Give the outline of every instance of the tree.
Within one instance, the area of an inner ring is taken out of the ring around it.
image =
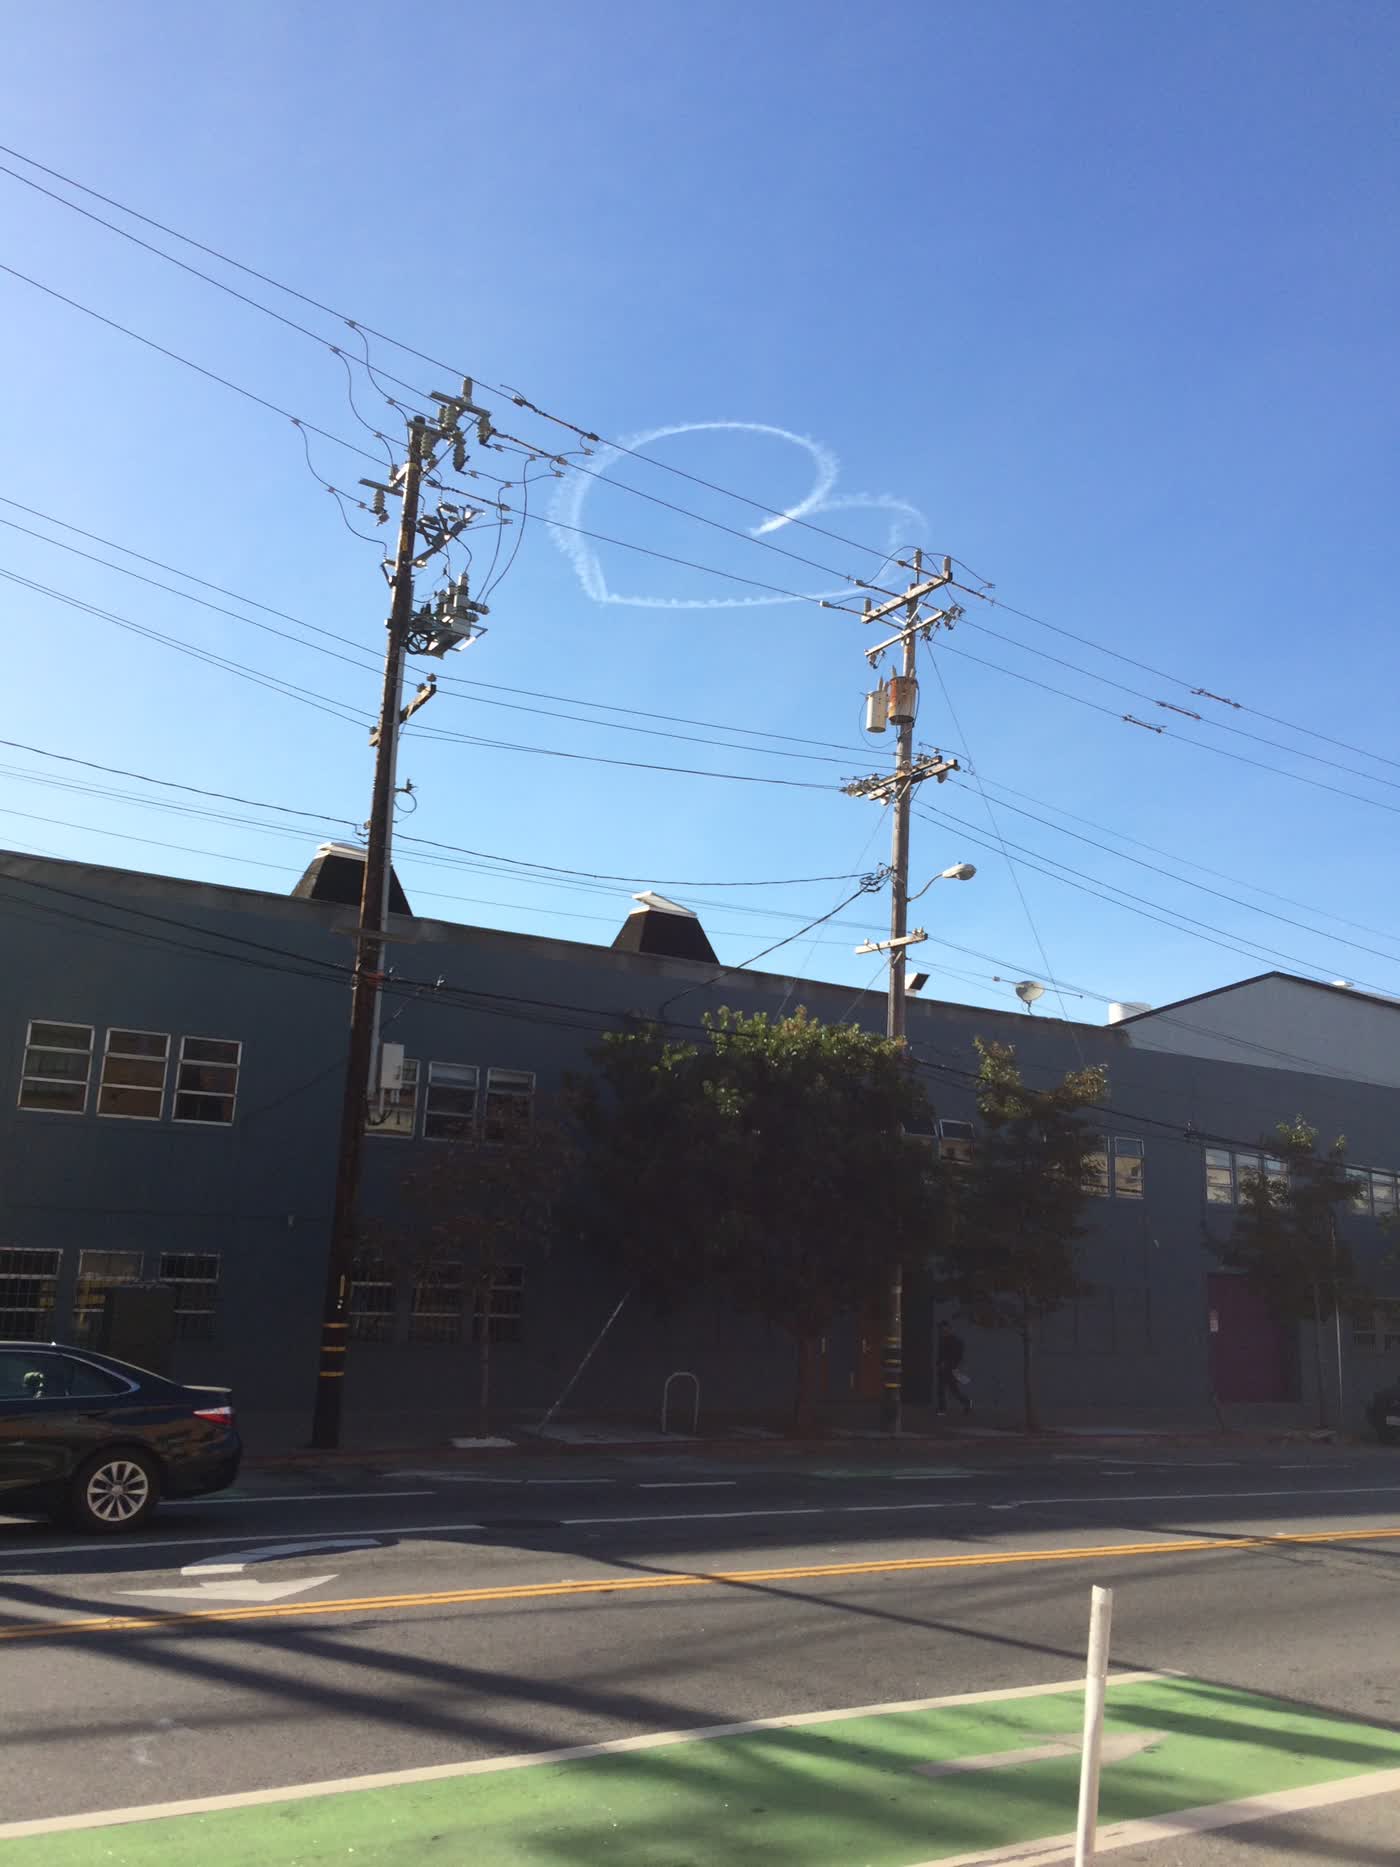
[[[1242,1175],[1239,1204],[1228,1240],[1211,1246],[1223,1264],[1246,1273],[1282,1321],[1312,1322],[1319,1424],[1327,1424],[1322,1338],[1324,1311],[1351,1310],[1376,1301],[1358,1270],[1351,1248],[1339,1236],[1338,1218],[1353,1199],[1354,1185],[1346,1170],[1346,1140],[1340,1136],[1324,1154],[1316,1151],[1317,1131],[1300,1116],[1278,1125],[1274,1142],[1264,1144],[1265,1171]]]
[[[477,1350],[477,1431],[489,1437],[492,1349],[504,1319],[499,1307],[506,1272],[552,1246],[556,1228],[556,1209],[573,1159],[570,1141],[561,1126],[537,1113],[505,1126],[494,1142],[471,1134],[426,1146],[400,1182],[400,1197],[392,1217],[375,1225],[372,1246],[390,1266],[409,1272],[430,1306],[458,1312]]]
[[[677,1045],[655,1029],[611,1036],[595,1056],[598,1074],[579,1101],[595,1240],[628,1266],[653,1301],[669,1305],[701,1288],[711,1288],[790,1333],[799,1348],[795,1418],[805,1425],[815,1402],[816,1342],[842,1316],[860,1310],[894,1262],[931,1250],[938,1205],[930,1156],[900,1131],[928,1126],[929,1109],[906,1048],[849,1025],[825,1026],[801,1010],[785,1019],[723,1011],[706,1018],[704,1041]]]
[[[946,1287],[977,1326],[1017,1331],[1021,1345],[1023,1410],[1026,1430],[1035,1430],[1038,1422],[1033,1361],[1033,1326],[1084,1292],[1075,1264],[1075,1244],[1087,1229],[1080,1223],[1099,1146],[1096,1130],[1081,1111],[1102,1100],[1106,1090],[1106,1072],[1096,1067],[1072,1071],[1050,1089],[1029,1089],[1024,1083],[1011,1046],[978,1039],[979,1065],[977,1100],[985,1131],[972,1160],[955,1176],[957,1219],[942,1260]]]

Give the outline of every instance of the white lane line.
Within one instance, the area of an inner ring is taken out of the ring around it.
[[[1300,1493],[1297,1488],[1249,1491],[1223,1490],[1201,1493],[1133,1494],[1103,1493],[1072,1498],[1024,1498],[990,1503],[972,1499],[930,1499],[911,1504],[875,1504],[859,1506],[761,1507],[723,1511],[577,1517],[560,1520],[564,1526],[595,1525],[616,1525],[717,1520],[737,1518],[851,1514],[857,1512],[892,1512],[949,1508],[1001,1511],[1047,1506],[1066,1505],[1216,1501],[1235,1502],[1242,1499],[1289,1498],[1297,1505],[1312,1497],[1330,1495],[1400,1494],[1400,1485],[1383,1486],[1310,1488]]]
[[[708,1488],[734,1488],[737,1484],[738,1480],[700,1480],[698,1481],[644,1481],[639,1483],[639,1489],[685,1489]]]
[[[1094,1856],[1132,1846],[1138,1847],[1343,1804],[1400,1790],[1400,1769],[1390,1769],[1302,1788],[1273,1792],[1114,1824],[1098,1829]],[[917,1867],[1041,1867],[1056,1867],[1075,1858],[1075,1836],[1067,1833],[1038,1843],[1019,1842],[1008,1846],[927,1861]]]
[[[203,1508],[208,1505],[238,1504],[251,1506],[269,1504],[358,1501],[376,1499],[413,1498],[434,1495],[431,1489],[403,1489],[399,1490],[362,1493],[331,1492],[307,1494],[249,1495],[222,1493],[194,1499],[170,1499],[168,1509],[182,1505]]]
[[[774,1717],[628,1737],[523,1754],[409,1768],[373,1774],[88,1813],[37,1818],[0,1824],[0,1840],[128,1824],[142,1821],[338,1795],[349,1792],[452,1779],[706,1741],[762,1731],[797,1728],[874,1715],[906,1715],[932,1710],[1082,1692],[1083,1676],[1071,1680]],[[1166,1672],[1137,1671],[1109,1675],[1108,1688],[1181,1676]]]
[[[603,1477],[555,1477],[548,1478],[524,1479],[524,1484],[531,1486],[611,1486],[619,1481]]]
[[[1122,1494],[1107,1492],[1086,1496],[1046,1498],[1035,1496],[987,1507],[997,1509],[1033,1506],[1062,1505],[1181,1502],[1271,1498],[1290,1498],[1297,1504],[1316,1496],[1394,1494],[1400,1493],[1400,1484],[1347,1487],[1319,1487],[1248,1490],[1218,1490],[1202,1493],[1177,1492],[1160,1494]]]
[[[1311,1497],[1333,1495],[1397,1495],[1400,1484],[1350,1487],[1315,1487],[1257,1491],[1222,1491],[1124,1496],[1103,1493],[1081,1498],[1033,1498],[994,1503],[965,1499],[920,1500],[916,1505],[779,1507],[719,1512],[667,1513],[558,1519],[562,1527],[730,1519],[758,1516],[832,1515],[871,1510],[895,1511],[954,1507],[975,1510],[1004,1510],[1044,1505],[1147,1502],[1235,1501],[1240,1499],[1285,1497],[1302,1506]],[[219,1535],[183,1536],[136,1541],[123,1540],[109,1547],[113,1557],[127,1552],[285,1540],[286,1528],[276,1533],[225,1532]],[[491,1530],[491,1525],[473,1521],[452,1521],[444,1523],[376,1526],[338,1529],[335,1534],[381,1538]],[[33,1545],[22,1541],[8,1547],[25,1563],[51,1556],[94,1553],[92,1541],[62,1545]],[[0,1542],[0,1575],[19,1573],[2,1567],[7,1546]]]
[[[307,1555],[315,1556],[334,1551],[378,1548],[383,1546],[382,1539],[367,1537],[348,1537],[326,1536],[246,1550],[235,1558],[204,1557],[182,1568],[181,1575],[188,1576],[240,1573],[248,1564]]]
[[[227,1532],[220,1535],[186,1536],[137,1541],[121,1540],[118,1544],[106,1546],[106,1552],[114,1558],[132,1551],[169,1550],[195,1546],[235,1546],[247,1543],[286,1541],[286,1528],[274,1533]],[[345,1537],[385,1538],[467,1531],[481,1531],[485,1526],[475,1522],[455,1522],[433,1524],[378,1526],[337,1532]],[[22,1544],[18,1547],[26,1559],[72,1554],[94,1554],[94,1542],[90,1540],[62,1546]],[[0,1575],[18,1573],[0,1568]]]
[[[727,1511],[643,1514],[628,1516],[582,1517],[561,1520],[565,1527],[585,1525],[618,1525],[673,1522],[707,1521],[759,1517],[783,1517],[801,1515],[816,1515],[829,1516],[837,1513],[830,1505],[808,1507],[764,1507]],[[892,1510],[906,1507],[891,1505]]]
[[[955,1502],[951,1500],[921,1500],[915,1503],[897,1504],[882,1504],[840,1507],[843,1514],[859,1514],[863,1512],[896,1512],[921,1510],[925,1511],[955,1508]]]

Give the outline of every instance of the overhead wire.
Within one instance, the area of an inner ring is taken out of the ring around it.
[[[62,906],[44,907],[51,915],[101,929],[106,940],[114,936],[154,943],[169,949],[345,988],[351,975],[348,965],[320,961],[297,950],[217,933],[207,927],[7,871],[0,871],[0,881],[30,888],[106,910],[107,919]],[[606,1011],[599,1008],[451,985],[449,981],[390,977],[384,988],[385,996],[426,1000],[445,1008],[599,1035],[605,1024],[628,1024],[632,1019],[631,1010]],[[1194,1145],[1215,1144],[1257,1149],[1258,1137],[1242,1138],[1199,1129],[1191,1121],[1142,1113],[1114,1103],[1088,1105],[1115,1122],[1156,1127]],[[929,1059],[910,1046],[918,1067],[976,1086],[977,1071]],[[177,933],[132,929],[110,919],[113,912],[148,921]],[[1335,1076],[1338,1072],[1314,1059],[1268,1050],[1270,1057],[1283,1058]],[[196,945],[178,932],[222,940],[248,951]],[[1358,1078],[1369,1086],[1391,1089],[1394,1085]],[[1159,1019],[1195,1028],[1184,1021],[1157,1014]],[[677,1026],[702,1035],[703,1025]],[[1031,1062],[1026,1067],[1048,1071],[1051,1066]]]
[[[694,474],[641,454],[638,450],[601,436],[539,408],[517,391],[489,383],[412,347],[250,266],[213,247],[184,234],[21,153],[0,144],[0,151],[127,215],[251,277],[306,304],[356,332],[365,348],[365,357],[352,359],[364,366],[379,389],[378,374],[423,399],[423,392],[415,385],[371,365],[368,352],[369,335],[454,376],[472,376],[483,391],[569,430],[581,439],[630,456],[760,511],[765,515],[827,537],[848,547],[875,556],[880,555],[876,547],[844,537],[830,528],[820,526],[788,510],[774,507]],[[159,247],[61,195],[13,169],[0,164],[0,172],[64,206],[234,298],[339,355],[344,354],[323,335],[281,313]],[[794,558],[799,556],[751,532],[720,526],[745,540]],[[800,561],[863,588],[876,588],[844,573],[799,557]],[[705,523],[719,523],[674,505],[672,509]],[[645,492],[618,482],[611,482],[643,498],[655,497]],[[380,389],[391,406],[400,406],[395,399]],[[892,553],[885,553],[884,562],[889,563]]]
[[[323,313],[357,333],[366,349],[365,366],[369,369],[368,340],[370,336],[433,367],[462,375],[458,369],[401,340],[362,322],[271,275],[234,258],[222,249],[201,241],[10,146],[0,145],[0,152],[141,223]],[[1208,687],[1167,671],[992,595],[992,586],[958,559],[957,563],[984,586],[960,583],[955,586],[971,597],[1186,689],[1190,694],[1246,712],[1289,730],[1302,732],[1325,743],[1400,769],[1400,760],[1210,691]],[[584,441],[604,446],[744,504],[772,518],[830,538],[852,549],[879,556],[875,546],[850,538],[783,508],[775,507],[603,436],[595,430],[550,413],[514,388],[493,384],[477,377],[480,389],[568,430]],[[200,269],[192,267],[178,257],[42,185],[31,176],[6,167],[2,171],[19,182],[126,239],[334,351],[343,354],[323,336]],[[752,540],[752,533],[738,534]],[[402,385],[418,393],[410,383]]]
[[[990,800],[982,785],[977,763],[973,760],[971,774],[979,792],[993,834],[996,838],[1009,871],[1023,912],[1047,975],[1052,975],[1052,970],[1044,942],[1017,869],[1010,857]],[[929,642],[925,641],[926,657],[931,663],[949,716],[961,742],[967,743],[964,732],[935,651]],[[1054,986],[1060,1005],[1062,1016],[1068,1017],[1068,1011],[1058,986]]]

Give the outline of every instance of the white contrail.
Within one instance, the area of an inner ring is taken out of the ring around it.
[[[749,529],[752,536],[759,538],[817,513],[860,508],[878,510],[905,517],[918,532],[925,525],[924,515],[909,502],[888,494],[831,495],[840,469],[836,454],[814,439],[771,424],[732,420],[709,420],[663,425],[626,437],[621,444],[602,446],[595,455],[593,475],[605,476],[614,462],[657,441],[698,432],[730,431],[767,436],[788,442],[807,453],[815,470],[812,484],[801,499]],[[801,599],[777,594],[738,597],[687,598],[624,594],[610,589],[598,555],[589,538],[554,526],[557,545],[571,563],[586,595],[598,604],[656,609],[693,610],[732,609],[773,606]],[[561,480],[551,514],[562,525],[581,527],[585,505],[595,483],[593,476],[570,475]],[[848,585],[809,594],[816,600],[831,600],[851,594]],[[904,547],[897,542],[901,528],[893,517],[886,549],[892,554]]]

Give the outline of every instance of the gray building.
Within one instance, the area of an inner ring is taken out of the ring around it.
[[[308,1431],[345,1047],[354,888],[339,860],[317,862],[291,897],[18,854],[0,855],[0,1335],[80,1337],[93,1331],[112,1283],[163,1280],[176,1290],[177,1373],[232,1384],[254,1443],[298,1445]],[[1379,1277],[1400,1169],[1399,1004],[1276,974],[1103,1026],[914,999],[908,1025],[950,1153],[975,1135],[975,1037],[1009,1040],[1032,1082],[1087,1062],[1108,1067],[1103,1167],[1081,1263],[1092,1293],[1045,1324],[1037,1348],[1048,1423],[1310,1421],[1317,1401],[1307,1332],[1278,1325],[1243,1281],[1222,1271],[1206,1242],[1227,1230],[1240,1181],[1276,1123],[1303,1113],[1326,1140],[1343,1133],[1359,1175],[1348,1237]],[[383,1039],[403,1047],[402,1081],[364,1145],[366,1211],[390,1212],[410,1160],[549,1101],[606,1030],[666,1006],[687,1024],[722,1004],[883,1025],[883,998],[775,974],[718,972],[698,920],[660,897],[638,903],[612,948],[417,918],[399,896]],[[349,1434],[386,1440],[470,1431],[476,1338],[491,1334],[497,1402],[514,1416],[542,1413],[557,1397],[625,1293],[615,1271],[562,1246],[504,1272],[483,1313],[443,1280],[415,1281],[364,1258],[357,1267],[346,1397]],[[687,1312],[660,1320],[625,1302],[569,1402],[586,1416],[655,1413],[669,1372],[696,1373],[709,1421],[778,1414],[790,1404],[796,1351],[787,1339],[697,1293]],[[1400,1325],[1385,1314],[1327,1320],[1326,1384],[1351,1421],[1400,1358]],[[878,1392],[874,1329],[854,1317],[824,1345],[823,1383],[829,1405],[846,1411]],[[984,1420],[1014,1419],[1020,1384],[1016,1344],[967,1329],[973,1392]],[[931,1288],[915,1279],[907,1324],[908,1398],[929,1399],[935,1307]]]

